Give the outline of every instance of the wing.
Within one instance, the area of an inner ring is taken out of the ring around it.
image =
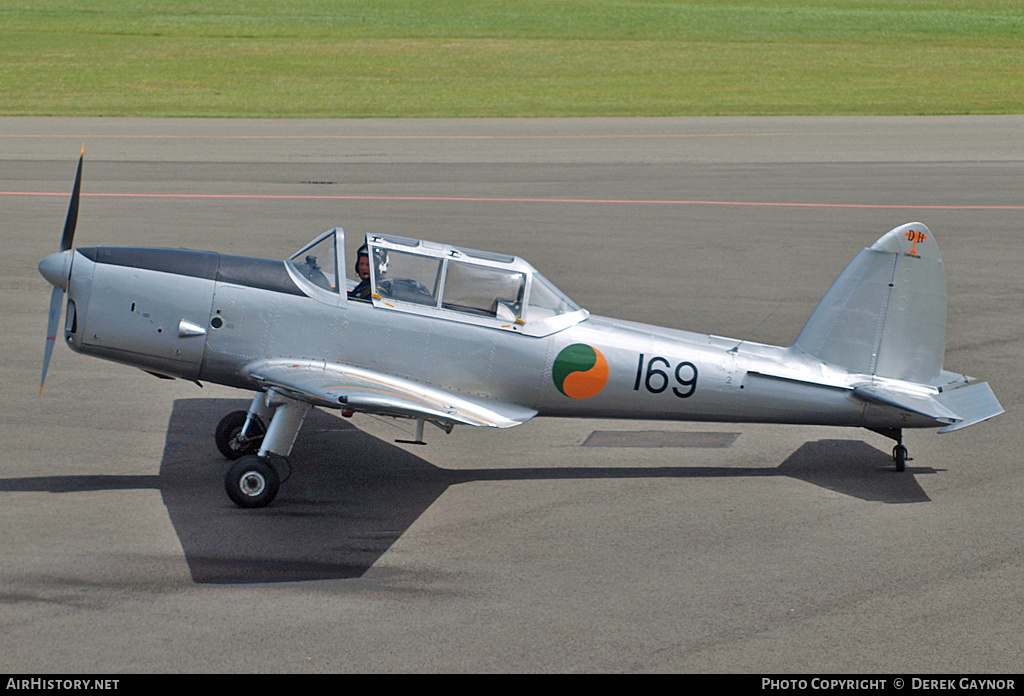
[[[290,396],[321,406],[392,416],[424,419],[441,423],[506,428],[521,424],[536,415],[537,411],[513,404],[458,394],[419,382],[368,369],[318,360],[278,360],[255,361],[246,366],[245,371],[256,381],[279,390]]]

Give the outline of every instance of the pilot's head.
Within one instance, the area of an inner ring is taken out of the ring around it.
[[[368,280],[371,273],[371,261],[367,244],[362,244],[357,251],[356,256],[355,272],[361,280]],[[375,264],[378,276],[382,276],[386,271],[388,264],[388,256],[386,250],[375,248],[373,250],[373,263]]]
[[[361,280],[368,280],[370,276],[370,266],[369,257],[365,250],[365,246],[360,250],[357,256],[357,260],[355,266],[355,270],[357,277]]]

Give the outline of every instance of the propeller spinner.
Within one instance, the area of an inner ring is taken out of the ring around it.
[[[51,295],[40,387],[41,395],[59,326],[63,295],[69,283],[73,251],[71,251],[78,215],[81,181],[85,148],[83,144],[68,212],[60,244],[60,251],[48,256],[40,262],[39,269],[44,278],[54,286]]]

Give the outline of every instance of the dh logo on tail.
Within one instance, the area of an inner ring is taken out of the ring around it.
[[[912,247],[909,253],[913,255],[917,255],[916,248],[917,243],[927,240],[927,235],[920,231],[916,230],[909,230],[904,233],[907,239],[912,242]]]

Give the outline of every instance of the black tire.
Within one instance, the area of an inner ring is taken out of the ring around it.
[[[898,444],[893,449],[893,457],[895,464],[895,468],[897,472],[901,472],[905,471],[905,464],[908,458],[908,450],[904,445]]]
[[[249,435],[245,441],[240,441],[238,437],[246,421],[247,411],[235,411],[225,416],[219,423],[215,432],[215,441],[218,449],[228,460],[235,460],[245,455],[258,453],[266,429],[258,418],[254,419]]]
[[[225,476],[225,489],[229,498],[238,506],[244,508],[259,508],[270,504],[276,496],[280,485],[280,479],[276,470],[265,458],[246,454],[235,462]]]

